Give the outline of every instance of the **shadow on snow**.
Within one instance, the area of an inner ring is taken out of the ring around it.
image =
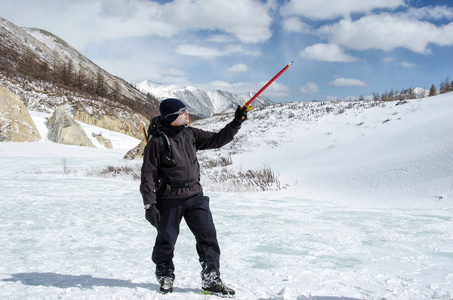
[[[132,289],[141,288],[158,291],[159,289],[159,285],[150,283],[133,283],[132,281],[128,280],[101,278],[94,277],[90,275],[66,275],[54,273],[46,273],[32,272],[30,273],[23,273],[11,274],[11,278],[2,279],[3,282],[19,282],[25,285],[34,286],[40,286],[61,288],[64,289],[74,287],[82,289],[91,289],[96,286],[109,287],[132,288]],[[313,296],[307,297],[298,295],[297,300],[361,300],[361,299],[342,297],[318,296]],[[175,288],[174,292],[193,292],[198,293],[200,289]],[[284,297],[279,297],[275,298],[260,298],[260,300],[277,300],[284,299]]]
[[[143,288],[158,291],[159,289],[159,285],[150,283],[133,283],[132,281],[128,280],[101,278],[94,277],[90,275],[66,275],[54,273],[46,273],[33,272],[29,273],[23,273],[11,274],[11,278],[2,279],[3,282],[20,282],[25,285],[34,286],[41,286],[62,288],[62,289],[74,287],[82,289],[91,289],[96,286],[108,287],[137,288]],[[174,288],[175,292],[199,292],[199,289],[194,289]]]

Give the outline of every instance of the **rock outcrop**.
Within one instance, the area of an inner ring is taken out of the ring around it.
[[[58,143],[70,145],[75,145],[89,147],[95,147],[81,126],[61,107],[57,107],[55,111],[49,120],[47,125],[49,129],[48,138],[52,141]]]
[[[92,135],[96,140],[98,143],[102,145],[106,148],[112,149],[113,147],[111,140],[102,136],[102,134],[100,134],[92,133]]]
[[[141,119],[137,115],[133,116],[123,117],[116,115],[102,113],[93,111],[94,112],[89,112],[81,110],[77,110],[75,113],[74,119],[78,120],[84,123],[97,126],[102,128],[121,133],[135,137],[139,139],[142,138],[141,123]]]
[[[42,140],[41,136],[27,109],[24,104],[17,95],[13,93],[5,87],[0,86],[0,142],[36,142]]]
[[[134,148],[128,151],[123,158],[126,159],[130,159],[143,158],[144,150],[145,146],[146,146],[144,141],[141,141],[139,145],[138,145]]]

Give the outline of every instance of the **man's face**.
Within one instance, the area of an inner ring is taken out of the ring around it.
[[[171,123],[170,125],[173,126],[183,126],[188,124],[190,120],[189,117],[189,112],[186,108],[184,112],[184,113],[179,115],[176,120]]]

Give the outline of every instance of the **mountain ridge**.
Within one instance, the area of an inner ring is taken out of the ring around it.
[[[149,80],[144,80],[134,84],[138,89],[145,93],[149,93],[155,97],[160,101],[167,98],[177,98],[183,101],[188,107],[191,112],[202,117],[209,117],[215,114],[227,112],[235,109],[238,105],[242,106],[255,94],[251,92],[237,95],[225,90],[206,90],[193,86],[187,86],[181,87],[174,84],[167,85]],[[252,103],[256,107],[274,104],[274,102],[261,95]]]

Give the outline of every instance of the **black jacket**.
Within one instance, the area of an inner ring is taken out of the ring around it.
[[[232,121],[217,133],[204,131],[196,128],[190,128],[194,131],[192,136],[187,126],[175,127],[171,126],[166,123],[159,120],[158,125],[158,129],[164,131],[168,137],[171,145],[173,159],[176,163],[176,166],[169,166],[162,160],[159,148],[159,140],[156,136],[150,140],[145,148],[142,168],[141,171],[141,180],[140,191],[142,195],[144,204],[155,204],[158,200],[167,199],[185,199],[194,196],[202,191],[201,183],[197,183],[185,188],[172,188],[170,193],[167,197],[160,195],[157,200],[156,192],[157,181],[159,177],[165,177],[171,182],[193,182],[198,180],[200,175],[200,171],[196,153],[199,150],[219,148],[232,141],[241,126]]]

